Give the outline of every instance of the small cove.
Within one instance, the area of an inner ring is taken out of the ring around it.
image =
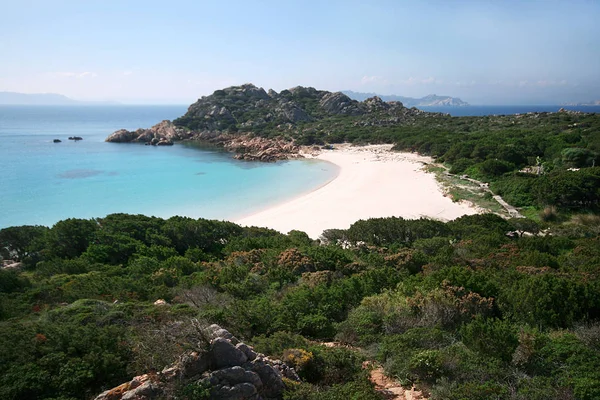
[[[104,143],[105,137],[119,128],[134,129],[151,126],[165,119],[173,119],[185,112],[184,106],[0,106],[0,170],[0,228],[19,225],[51,225],[64,218],[94,218],[117,212],[151,215],[166,218],[175,215],[216,219],[234,219],[295,197],[324,184],[337,174],[337,167],[329,163],[312,160],[297,160],[272,163],[259,163],[234,160],[231,155],[213,148],[206,148],[184,143],[168,147],[157,147],[134,144]],[[81,136],[84,140],[75,142],[68,140],[68,136]],[[61,139],[62,143],[53,143],[53,139]]]

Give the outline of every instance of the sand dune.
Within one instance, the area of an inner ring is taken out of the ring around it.
[[[423,170],[423,164],[433,161],[430,158],[411,153],[390,152],[391,145],[373,145],[361,147],[346,145],[337,145],[335,150],[326,150],[316,154],[306,154],[307,157],[313,157],[336,164],[340,167],[339,175],[326,185],[289,201],[240,219],[234,222],[248,226],[252,225],[269,227],[285,233],[293,229],[304,231],[312,238],[318,238],[324,229],[337,228],[346,229],[354,222],[360,219],[395,216],[410,218],[429,217],[441,220],[450,220],[466,214],[474,214],[479,211],[470,204],[454,202],[445,196],[434,175]]]

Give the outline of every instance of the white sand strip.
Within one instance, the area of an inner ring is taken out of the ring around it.
[[[431,158],[411,153],[390,152],[391,145],[373,145],[361,147],[353,147],[349,145],[336,145],[334,150],[327,150],[315,155],[305,155],[334,163],[340,167],[340,174],[328,184],[312,192],[300,196],[290,201],[240,219],[234,222],[246,226],[258,226],[267,227],[286,233],[293,229],[306,232],[311,238],[317,238],[326,229],[336,228],[345,229],[359,219],[396,216],[413,219],[423,217],[428,217],[440,220],[450,220],[466,214],[474,214],[479,211],[469,203],[456,203],[445,196],[434,175],[423,170],[423,163],[432,162]]]

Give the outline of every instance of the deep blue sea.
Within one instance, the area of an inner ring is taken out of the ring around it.
[[[185,113],[187,106],[0,106],[0,227],[30,224],[51,225],[60,220],[71,217],[84,218],[101,217],[111,213],[120,212],[168,217],[175,215],[221,219],[234,219],[267,207],[311,190],[327,182],[337,174],[337,167],[326,162],[302,160],[271,163],[257,163],[234,160],[229,153],[198,148],[183,144],[165,147],[110,143],[103,142],[107,135],[120,128],[133,129],[150,127],[164,119],[173,119]],[[68,136],[81,136],[84,140],[76,142],[68,140]],[[53,143],[53,139],[61,139],[62,143]]]
[[[549,105],[527,105],[505,106],[507,105],[485,106],[471,106],[451,107],[447,106],[417,107],[425,111],[447,113],[453,116],[473,116],[496,115],[502,115],[521,114],[531,112],[556,112],[561,108],[578,111],[600,113],[600,106],[571,106]]]

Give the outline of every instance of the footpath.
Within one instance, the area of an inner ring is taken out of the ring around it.
[[[509,204],[500,196],[493,193],[488,184],[463,175],[458,175],[452,174],[448,171],[446,167],[440,164],[435,165],[444,168],[444,175],[467,181],[477,185],[484,191],[490,193],[495,200],[506,210],[510,217],[515,218],[525,218],[516,208]]]
[[[427,397],[420,391],[416,390],[414,386],[412,388],[408,389],[404,387],[396,380],[385,375],[383,367],[377,362],[373,360],[368,360],[363,362],[363,368],[369,371],[369,379],[374,384],[375,390],[383,395],[388,400],[427,400]],[[328,347],[342,347],[351,349],[356,351],[360,351],[360,349],[337,342],[322,342],[321,345]]]

